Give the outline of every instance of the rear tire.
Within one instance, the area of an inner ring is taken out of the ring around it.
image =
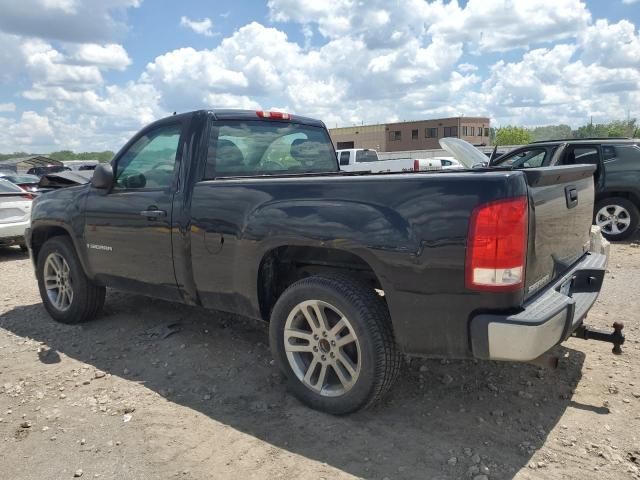
[[[311,408],[337,415],[350,413],[374,404],[390,389],[398,374],[401,364],[401,357],[394,340],[389,314],[386,304],[376,292],[354,278],[341,274],[327,274],[309,277],[293,284],[280,296],[271,315],[270,328],[270,344],[274,358],[285,375],[294,394]]]
[[[612,241],[618,241],[627,239],[637,231],[640,220],[640,214],[635,204],[626,198],[620,197],[610,197],[598,201],[595,208],[594,220],[594,224],[600,227],[604,237]]]
[[[94,318],[101,310],[104,304],[106,287],[95,285],[85,274],[70,239],[62,236],[56,236],[46,241],[39,251],[36,268],[36,274],[40,293],[44,306],[52,318],[58,322],[70,324],[83,322]]]

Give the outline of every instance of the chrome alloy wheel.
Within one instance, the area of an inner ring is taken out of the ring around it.
[[[323,396],[331,397],[343,395],[351,389],[357,381],[361,370],[361,351],[359,341],[353,327],[347,318],[335,307],[325,302],[317,300],[307,300],[295,306],[287,318],[284,330],[284,348],[289,363],[296,376],[306,387]]]
[[[58,310],[62,312],[68,310],[72,303],[74,295],[69,265],[63,256],[58,253],[53,252],[46,258],[44,266],[44,282],[47,295],[52,305]]]
[[[619,235],[625,232],[629,227],[631,223],[631,217],[629,212],[623,207],[619,205],[606,205],[597,212],[596,219],[596,224],[606,233],[612,235]]]

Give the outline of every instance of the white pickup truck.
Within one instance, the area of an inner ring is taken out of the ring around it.
[[[345,149],[336,151],[339,162],[340,170],[347,171],[364,171],[374,173],[397,172],[404,172],[438,170],[443,169],[443,163],[441,159],[417,159],[407,158],[387,160],[380,160],[376,150],[370,149]]]

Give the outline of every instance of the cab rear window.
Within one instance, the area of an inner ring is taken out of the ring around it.
[[[378,159],[377,155],[374,151],[370,150],[360,150],[356,152],[356,162],[358,163],[369,162],[374,162],[378,161]]]
[[[287,122],[267,121],[227,121],[214,122],[210,138],[204,179],[225,177],[283,175],[289,174],[326,173],[338,171],[337,158],[330,139],[324,128]]]

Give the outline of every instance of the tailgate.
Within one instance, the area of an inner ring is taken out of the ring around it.
[[[594,165],[571,165],[529,169],[523,170],[527,178],[532,213],[529,228],[529,240],[525,284],[525,298],[530,297],[546,285],[566,273],[571,267],[589,248],[590,230],[593,218],[594,198]]]

